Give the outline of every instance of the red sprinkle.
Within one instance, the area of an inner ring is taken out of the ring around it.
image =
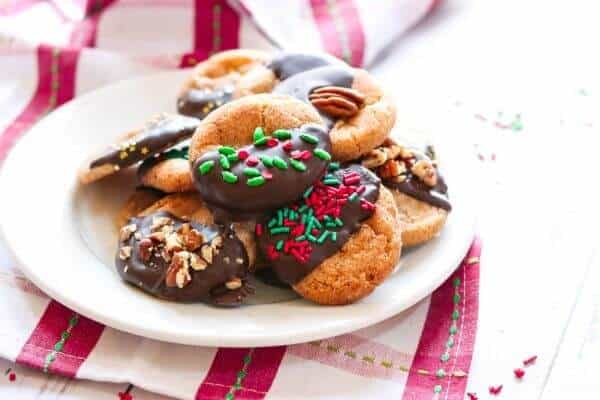
[[[305,150],[303,151],[302,151],[300,159],[302,160],[306,160],[310,159],[312,155],[310,151],[306,150]]]
[[[535,355],[523,361],[523,365],[525,366],[529,366],[535,363],[537,359],[537,355]]]
[[[513,371],[516,378],[518,379],[522,379],[525,374],[525,371],[523,369],[519,368],[518,368]]]
[[[362,194],[366,189],[367,188],[363,185],[360,185],[356,190],[356,191],[358,194]]]
[[[262,176],[266,179],[268,180],[272,179],[273,176],[272,173],[266,170],[262,172]]]
[[[469,392],[470,393],[467,393],[468,398],[469,396],[469,400],[478,400],[478,398],[476,394],[477,393],[473,393]]]
[[[16,379],[16,374],[13,372],[12,371],[9,375],[9,380],[10,382],[14,382]]]
[[[255,227],[255,232],[256,236],[262,236],[263,232],[263,225],[259,223],[257,223]]]
[[[287,152],[291,151],[293,149],[293,145],[292,145],[291,141],[287,140],[283,145],[283,149]]]
[[[360,183],[360,176],[356,175],[352,176],[346,175],[343,179],[343,183],[346,185],[355,185],[359,183]]]
[[[237,154],[239,160],[246,160],[249,156],[249,152],[246,150],[239,150]]]
[[[133,400],[133,396],[131,394],[124,392],[118,392],[119,400]]]
[[[293,150],[290,154],[293,159],[300,159],[302,154],[302,152],[298,150]]]
[[[267,145],[269,147],[274,147],[278,145],[278,140],[275,138],[270,138],[269,140],[268,138]]]
[[[489,389],[489,393],[495,396],[499,395],[502,390],[503,386],[504,385],[500,385],[496,387],[490,386]]]
[[[258,165],[259,161],[257,157],[253,156],[249,156],[246,161],[246,164],[249,166],[254,166]]]
[[[361,208],[368,211],[372,211],[375,209],[375,205],[367,200],[363,199],[362,198],[360,202],[361,204]]]

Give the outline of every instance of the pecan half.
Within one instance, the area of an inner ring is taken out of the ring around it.
[[[360,108],[365,103],[365,96],[359,92],[353,89],[336,86],[325,86],[315,90],[309,95],[309,99],[315,108],[324,113],[337,118],[348,118],[357,114]]]

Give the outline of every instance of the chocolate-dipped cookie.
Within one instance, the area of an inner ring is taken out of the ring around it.
[[[425,242],[433,238],[441,231],[452,208],[448,195],[448,188],[444,179],[438,169],[438,163],[433,149],[430,145],[423,151],[404,145],[400,144],[392,139],[387,139],[382,146],[373,150],[362,161],[363,166],[373,169],[383,181],[384,185],[391,190],[396,202],[402,227],[402,239],[405,246],[414,246]]]
[[[315,107],[331,130],[332,151],[334,159],[346,161],[360,157],[382,143],[389,133],[395,121],[395,105],[366,70],[352,68],[342,62],[327,56],[301,53],[281,53],[271,56],[267,54],[233,50],[216,55],[197,66],[192,77],[186,83],[178,102],[179,112],[203,118],[216,108],[230,101],[252,94],[270,93],[289,95]]]
[[[181,195],[177,194],[163,198],[155,205],[149,208],[136,217],[131,218],[120,230],[116,264],[117,271],[124,280],[159,298],[180,302],[197,302],[201,301],[226,306],[239,305],[252,290],[247,286],[246,277],[249,266],[252,261],[249,250],[253,245],[250,234],[243,226],[233,226],[215,225],[209,212],[193,194]]]
[[[193,191],[194,187],[190,171],[188,157],[189,146],[183,146],[179,148],[174,148],[156,155],[147,159],[141,163],[137,171],[138,179],[141,185],[159,190],[165,193],[175,193]]]
[[[308,189],[300,201],[271,213],[256,225],[255,231],[260,251],[270,263],[280,280],[289,284],[303,297],[321,304],[347,304],[358,300],[373,291],[392,271],[399,257],[401,248],[401,237],[394,202],[390,192],[380,185],[380,181],[372,172],[358,165],[352,165],[341,169],[335,162],[323,179]]]
[[[87,184],[124,169],[163,151],[192,136],[200,121],[195,118],[177,115],[161,114],[149,121],[144,127],[127,133],[122,136],[112,145],[85,163],[79,174],[80,183]]]
[[[329,136],[325,128],[317,123],[322,121],[312,108],[288,96],[256,95],[247,97],[225,105],[208,116],[199,127],[192,139],[190,147],[190,158],[193,176],[196,187],[204,201],[227,220],[241,220],[250,218],[295,200],[311,185],[323,175],[331,158]]]

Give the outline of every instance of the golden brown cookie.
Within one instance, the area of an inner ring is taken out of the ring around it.
[[[144,161],[138,169],[138,179],[141,184],[146,187],[154,188],[166,193],[175,193],[193,191],[194,187],[190,170],[188,158],[188,145],[178,149],[172,149]]]
[[[402,244],[400,226],[397,219],[397,210],[391,194],[374,174],[359,165],[353,165],[339,170],[335,163],[329,174],[310,188],[301,200],[288,207],[282,208],[270,214],[255,227],[260,251],[271,264],[273,270],[281,281],[288,283],[302,296],[319,304],[340,305],[354,302],[369,294],[390,275],[399,258]]]
[[[448,189],[443,177],[439,172],[434,150],[430,145],[424,152],[399,143],[391,139],[387,139],[383,145],[370,152],[362,161],[363,166],[373,169],[392,192],[398,209],[399,220],[402,226],[402,241],[405,246],[414,246],[428,241],[435,237],[442,229],[451,210],[451,205],[448,198]]]
[[[150,188],[145,188],[141,187],[136,189],[127,200],[119,212],[115,221],[117,229],[125,225],[130,218],[135,216],[165,196],[165,194],[157,190]]]
[[[234,101],[215,111],[206,118],[193,136],[190,147],[190,158],[194,183],[203,200],[227,219],[239,221],[253,218],[273,209],[294,201],[311,185],[323,175],[331,159],[329,135],[323,126],[313,122],[321,122],[318,114],[309,106],[288,96],[256,95]]]
[[[155,155],[190,137],[194,132],[200,121],[194,118],[176,115],[162,114],[153,118],[142,127],[122,135],[110,146],[85,162],[79,172],[79,179],[82,184],[90,183],[117,172]]]

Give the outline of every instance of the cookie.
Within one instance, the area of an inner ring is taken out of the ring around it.
[[[356,164],[341,169],[334,163],[327,174],[307,191],[301,200],[288,207],[279,209],[257,224],[255,230],[260,251],[271,264],[272,268],[280,280],[291,285],[295,291],[305,298],[320,304],[339,305],[355,302],[370,293],[389,276],[399,259],[402,243],[396,208],[393,197],[387,189],[380,185],[380,181],[372,172]]]
[[[264,95],[254,95],[232,102],[215,111],[206,118],[193,136],[190,147],[190,158],[194,183],[203,200],[226,219],[241,220],[248,219],[298,199],[304,191],[324,174],[331,158],[331,145],[328,134],[324,127],[314,122],[322,122],[316,112],[310,107],[288,96]]]
[[[188,145],[177,149],[172,149],[145,160],[138,169],[138,179],[141,185],[159,190],[166,193],[175,193],[193,191],[194,187],[192,180],[188,158]]]
[[[402,240],[405,246],[414,246],[429,241],[441,231],[452,208],[448,195],[448,188],[443,177],[438,170],[438,164],[432,146],[422,151],[402,145],[391,139],[387,139],[383,146],[375,149],[366,156],[362,161],[363,166],[373,169],[382,180],[385,186],[391,190],[398,208],[399,217],[402,227]]]
[[[353,68],[328,56],[298,53],[277,53],[270,61],[268,54],[234,50],[215,55],[197,67],[192,77],[186,83],[178,102],[178,112],[203,118],[216,108],[230,101],[247,95],[270,92],[293,96],[317,109],[330,130],[334,159],[344,161],[358,158],[382,143],[389,133],[395,121],[395,105],[391,99],[365,70]]]
[[[251,294],[252,288],[247,285],[246,279],[251,260],[251,255],[249,249],[253,246],[251,233],[241,226],[223,226],[214,224],[210,213],[195,194],[175,194],[163,198],[136,217],[131,218],[121,229],[119,235],[119,244],[115,260],[117,272],[126,281],[153,295],[163,299],[179,302],[206,302],[217,305],[232,306],[239,305],[247,295]]]
[[[82,184],[87,184],[124,169],[163,151],[188,138],[193,134],[200,121],[194,118],[176,115],[161,114],[149,121],[144,127],[127,133],[122,136],[112,145],[86,163],[79,172],[79,179]]]
[[[132,193],[120,210],[115,221],[116,227],[118,229],[125,225],[129,219],[135,216],[166,195],[160,191],[150,188],[139,187]]]

